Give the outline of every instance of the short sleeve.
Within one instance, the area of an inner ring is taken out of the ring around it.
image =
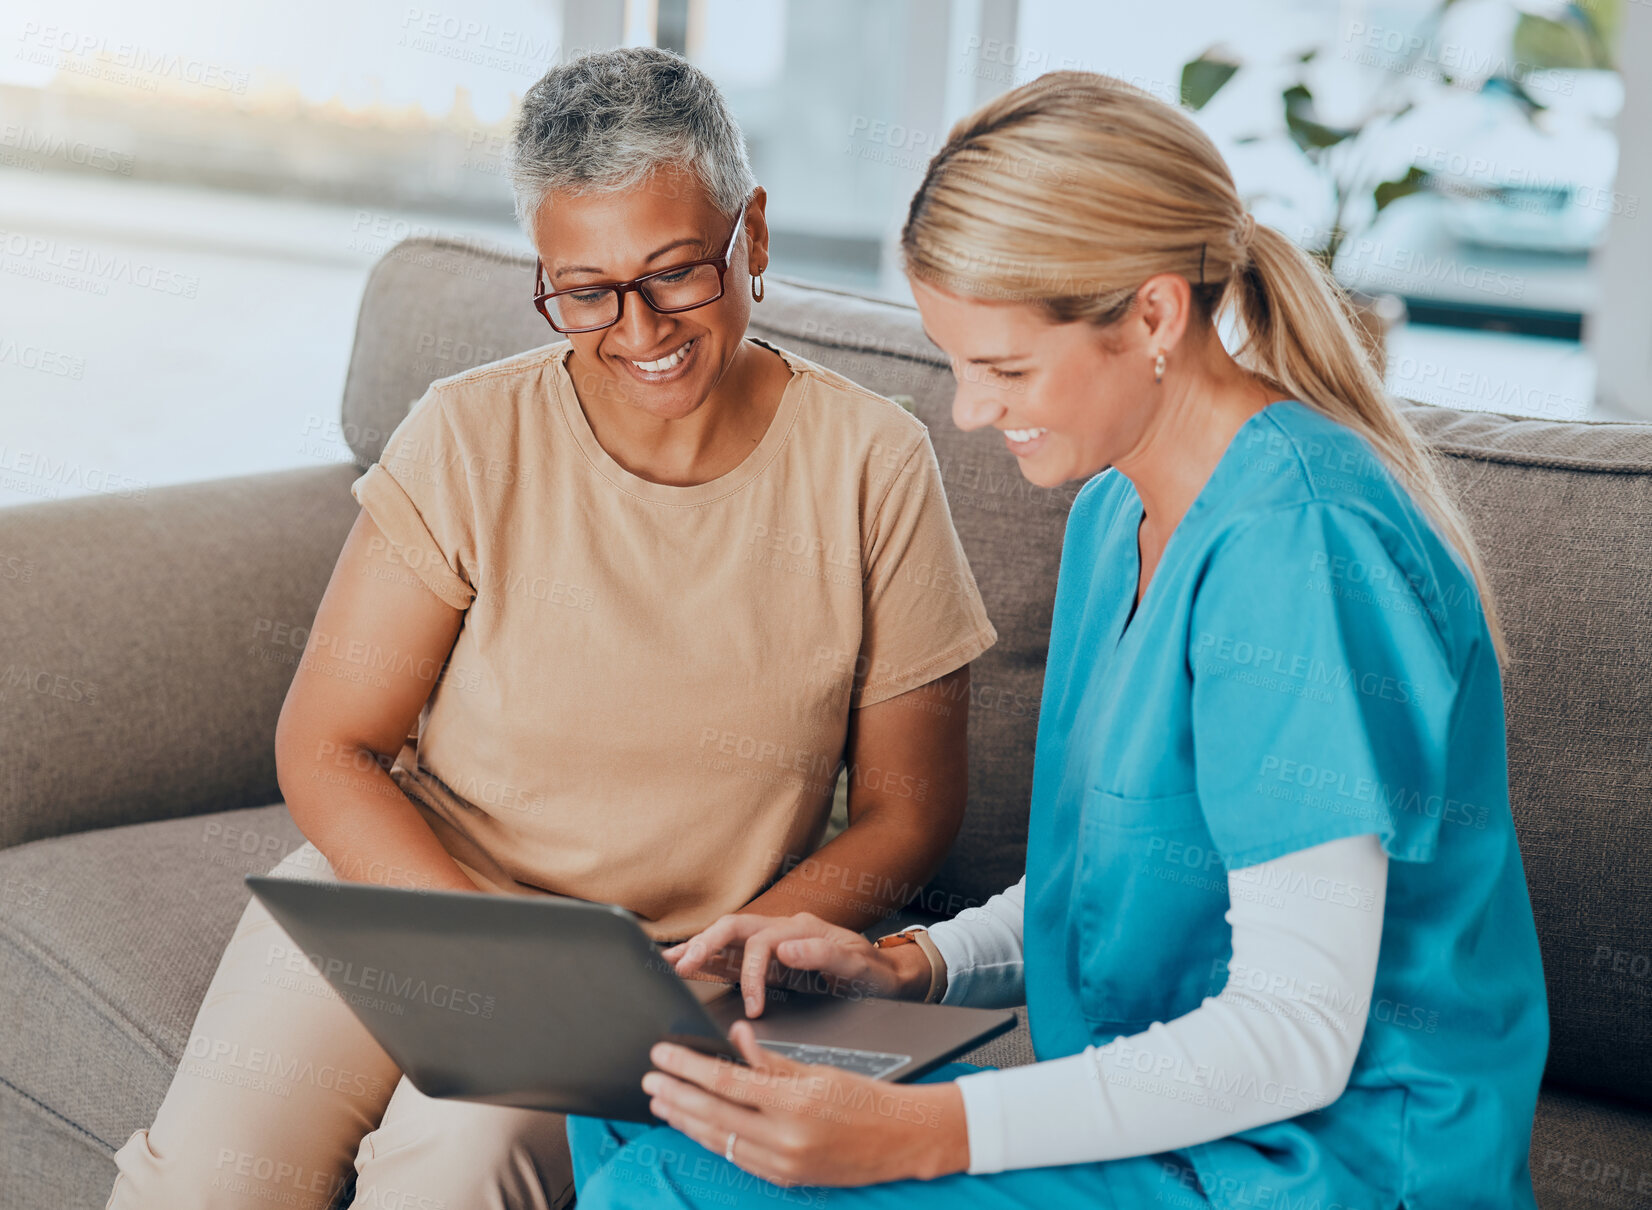
[[[1458,683],[1445,639],[1421,601],[1433,598],[1416,567],[1403,571],[1371,522],[1340,506],[1317,502],[1265,515],[1218,540],[1193,600],[1189,640],[1196,787],[1209,831],[1228,868],[1244,867],[1346,836],[1376,834],[1393,860],[1431,861],[1436,846]]]
[[[436,388],[431,387],[390,435],[379,461],[351,485],[351,493],[383,533],[389,544],[389,559],[412,570],[442,601],[459,610],[467,609],[475,595],[473,570],[476,564],[474,502],[466,474],[464,451]]]
[[[872,513],[866,543],[862,642],[857,661],[852,705],[863,707],[900,695],[958,669],[988,649],[997,639],[951,519],[936,458],[925,433],[905,460]]]

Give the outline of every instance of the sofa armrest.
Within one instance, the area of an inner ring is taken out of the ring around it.
[[[0,847],[93,828],[267,804],[280,799],[272,744],[278,714],[339,551],[359,509],[348,489],[361,470],[338,464],[148,490],[131,499],[100,495],[0,509]]]

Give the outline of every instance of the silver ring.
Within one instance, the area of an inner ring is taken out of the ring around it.
[[[736,1132],[731,1131],[727,1138],[724,1153],[724,1157],[730,1164],[734,1163],[734,1159],[733,1152],[737,1137]]]

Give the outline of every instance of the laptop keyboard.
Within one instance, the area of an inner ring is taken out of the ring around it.
[[[909,1063],[912,1056],[899,1054],[804,1043],[769,1040],[759,1040],[763,1047],[801,1063],[829,1065],[873,1078],[879,1078]]]

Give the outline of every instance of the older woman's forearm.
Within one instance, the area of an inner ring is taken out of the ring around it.
[[[462,871],[387,771],[393,758],[347,741],[310,736],[282,744],[277,757],[278,780],[292,819],[343,880],[422,889],[476,891],[476,884]]]
[[[934,826],[913,820],[907,812],[882,809],[882,805],[866,807],[844,831],[792,869],[765,892],[753,899],[744,910],[763,915],[783,916],[803,912],[860,932],[909,902],[939,867],[952,838],[952,832],[937,837]]]
[[[745,910],[764,915],[790,915],[803,910],[835,924],[862,931],[908,903],[938,869],[961,827],[968,789],[967,727],[970,671],[967,663],[935,680],[855,711],[847,746],[849,823],[845,830],[752,901]]]

